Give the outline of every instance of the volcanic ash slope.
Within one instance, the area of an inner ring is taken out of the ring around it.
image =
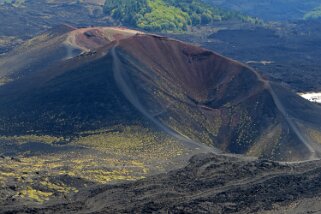
[[[234,153],[267,158],[283,161],[294,161],[315,159],[321,157],[321,107],[309,102],[276,83],[269,82],[251,68],[207,50],[175,40],[121,28],[112,28],[98,27],[79,29],[64,26],[37,37],[16,50],[0,58],[0,77],[1,81],[0,92],[0,133],[4,135],[24,134],[32,132],[41,133],[72,134],[88,130],[105,128],[119,123],[126,124],[139,123],[148,124],[175,137],[188,145],[205,145],[225,153]]]

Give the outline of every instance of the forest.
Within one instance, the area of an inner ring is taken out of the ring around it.
[[[182,0],[178,1],[174,0],[106,0],[104,8],[105,13],[117,21],[124,25],[144,29],[142,30],[153,31],[178,32],[187,30],[189,26],[194,26],[207,25],[219,21],[233,19],[241,20],[247,22],[259,22],[259,20],[242,14],[241,13],[228,10],[223,10],[209,5],[199,0]]]

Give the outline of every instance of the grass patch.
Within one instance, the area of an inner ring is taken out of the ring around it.
[[[80,137],[73,142],[73,145],[81,145],[90,148],[94,148],[107,153],[112,153],[118,155],[125,155],[131,157],[135,157],[140,160],[153,160],[157,159],[166,160],[176,157],[183,153],[183,149],[179,143],[174,139],[164,134],[161,134],[140,126],[133,126],[127,127],[119,126],[115,126],[109,131],[97,133],[94,133],[88,136]]]
[[[5,141],[14,142],[18,144],[22,144],[32,142],[46,143],[51,144],[57,142],[63,141],[65,139],[61,137],[57,137],[46,135],[24,135],[22,136],[0,136],[0,141]]]
[[[9,157],[0,158],[0,184],[5,186],[7,184],[15,184],[16,188],[15,192],[21,203],[25,200],[42,203],[53,197],[61,197],[73,192],[76,192],[87,185],[100,184],[123,181],[129,181],[141,179],[155,172],[165,172],[168,168],[172,169],[181,165],[181,156],[187,153],[179,143],[174,139],[165,135],[137,125],[133,126],[116,126],[101,130],[95,130],[79,133],[77,138],[75,135],[70,142],[66,144],[59,145],[60,151],[53,153],[37,152],[27,151],[27,153],[21,153],[13,158]],[[60,137],[41,135],[28,135],[24,136],[1,136],[0,140],[10,142],[2,145],[14,147],[31,141],[46,144],[53,144],[54,142],[63,141],[64,139]],[[64,150],[64,147],[71,147],[79,148],[75,150]]]
[[[45,192],[38,190],[32,188],[32,187],[28,187],[25,189],[20,191],[18,195],[19,196],[23,198],[27,198],[30,199],[39,203],[43,203],[45,201],[49,200],[50,196],[54,193],[49,192]]]

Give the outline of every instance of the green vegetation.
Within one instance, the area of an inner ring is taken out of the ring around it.
[[[49,192],[45,192],[38,190],[34,189],[31,187],[27,187],[26,189],[21,191],[18,195],[23,198],[27,197],[28,198],[37,202],[42,203],[46,200],[50,199],[48,198],[54,193]]]
[[[106,0],[104,8],[105,12],[111,15],[115,19],[128,24],[137,25],[137,23],[141,18],[142,20],[142,14],[144,14],[150,12],[150,8],[147,7],[147,0]]]
[[[147,0],[149,8],[150,6],[151,12],[147,13],[139,20],[138,21],[137,26],[143,29],[148,30],[154,30],[158,31],[167,30],[171,31],[180,30],[186,30],[191,21],[190,20],[189,15],[178,8],[173,6],[167,5],[164,1],[160,0]]]
[[[8,4],[14,7],[19,7],[23,6],[23,5],[25,2],[25,0],[0,0],[0,5]]]
[[[25,201],[39,203],[44,203],[48,200],[54,197],[64,197],[71,193],[77,192],[82,188],[95,184],[104,184],[112,182],[127,181],[138,180],[156,172],[164,172],[170,169],[176,168],[185,162],[185,154],[190,152],[185,149],[174,139],[164,134],[156,132],[138,125],[124,126],[119,125],[100,130],[92,130],[79,133],[71,138],[42,135],[0,136],[0,154],[10,151],[17,154],[13,157],[5,156],[0,156],[0,188],[5,188],[10,184],[15,186],[14,191],[8,194],[8,198],[12,197],[21,202]],[[23,147],[29,142],[35,142],[39,145],[35,147]],[[37,152],[38,147],[44,148],[41,152]]]
[[[169,0],[140,0],[136,1],[132,0],[106,0],[104,8],[106,14],[111,15],[114,19],[119,21],[123,24],[141,28],[142,29],[150,31],[161,31],[174,32],[187,30],[189,26],[196,26],[209,24],[215,21],[234,19],[250,22],[258,22],[258,20],[247,16],[242,15],[236,12],[226,11],[216,8],[214,8],[206,4],[199,0],[183,0],[179,1]]]
[[[321,6],[317,7],[312,10],[304,15],[304,19],[306,20],[311,19],[316,19],[321,18]]]
[[[310,128],[306,128],[309,136],[314,142],[319,143],[321,144],[321,132],[318,130],[317,130]]]
[[[35,142],[52,144],[56,142],[59,142],[65,140],[61,137],[57,137],[45,135],[25,135],[21,136],[0,136],[0,141],[5,141],[5,142],[9,141],[13,141],[17,144],[22,144],[30,142]]]
[[[170,160],[175,157],[183,154],[183,149],[176,140],[168,136],[151,131],[151,130],[138,125],[127,126],[123,126],[113,126],[110,130],[94,133],[96,132],[91,133],[87,135],[74,140],[71,145],[78,145],[90,148],[93,148],[105,153],[123,156],[125,155],[136,159],[145,161],[147,162],[161,160]]]

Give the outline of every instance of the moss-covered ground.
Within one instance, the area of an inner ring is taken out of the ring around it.
[[[53,197],[65,197],[69,194],[78,192],[80,189],[85,188],[91,185],[111,183],[141,179],[151,174],[162,172],[181,166],[190,152],[183,148],[181,144],[174,139],[163,134],[142,127],[138,125],[132,126],[116,126],[106,129],[89,131],[80,133],[72,137],[68,137],[41,135],[34,134],[22,136],[0,136],[0,153],[4,154],[0,157],[0,193],[5,191],[5,197],[1,198],[5,204],[7,200],[17,200],[23,203],[44,203]]]

